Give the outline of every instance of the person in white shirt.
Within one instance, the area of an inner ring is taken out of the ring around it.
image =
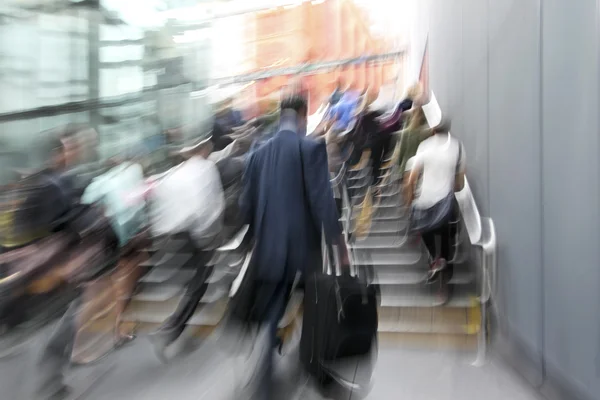
[[[433,136],[423,141],[419,146],[416,154],[407,165],[406,169],[410,171],[408,182],[405,186],[405,198],[412,207],[412,217],[413,230],[420,234],[430,254],[431,263],[428,278],[430,282],[437,280],[442,274],[440,289],[441,302],[445,303],[449,297],[447,282],[451,279],[453,267],[448,262],[452,256],[450,251],[454,225],[450,223],[457,212],[453,193],[463,189],[466,166],[466,158],[463,145],[449,133],[450,125],[450,120],[443,120],[438,126],[433,129]],[[441,246],[435,246],[438,238]],[[420,186],[416,187],[420,179]]]
[[[149,336],[154,346],[157,355],[163,363],[169,361],[165,351],[180,337],[206,291],[207,263],[212,257],[213,251],[221,245],[225,205],[224,193],[219,172],[215,163],[207,159],[212,151],[211,140],[204,140],[195,145],[185,148],[180,151],[187,160],[174,168],[152,189],[150,218],[153,235],[179,236],[191,240],[194,246],[191,262],[197,263],[195,274],[187,284],[186,290],[176,309],[158,329]]]
[[[221,244],[215,241],[223,227],[223,213],[225,205],[224,195],[219,173],[215,163],[207,158],[212,150],[211,142],[205,140],[196,145],[185,148],[181,151],[188,159],[171,170],[153,190],[150,215],[153,234],[157,236],[164,235],[170,235],[183,232],[189,232],[197,247],[204,250],[212,250]]]

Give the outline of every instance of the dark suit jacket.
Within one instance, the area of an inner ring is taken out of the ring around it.
[[[322,226],[328,241],[337,239],[341,234],[341,227],[330,183],[325,142],[304,137],[299,134],[295,122],[295,113],[287,112],[281,118],[279,131],[269,140],[256,149],[248,158],[244,175],[244,187],[241,199],[241,211],[255,238],[255,246],[253,255],[254,279],[259,281],[278,282],[293,280],[297,271],[304,272],[307,268],[316,267],[313,255],[320,254]]]

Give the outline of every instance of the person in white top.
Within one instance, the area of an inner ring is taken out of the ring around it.
[[[448,300],[449,294],[447,284],[452,275],[453,266],[449,263],[451,255],[451,241],[454,236],[454,225],[449,223],[455,218],[456,208],[454,198],[454,192],[463,190],[466,165],[466,157],[463,145],[449,133],[451,124],[449,120],[443,120],[438,126],[433,129],[433,136],[425,140],[419,145],[416,155],[407,164],[407,171],[410,171],[408,182],[405,186],[405,200],[412,205],[413,217],[422,220],[414,222],[430,254],[431,262],[428,279],[431,283],[441,277],[440,294],[442,304]],[[439,237],[440,247],[435,246]],[[420,186],[416,187],[420,179]]]
[[[154,235],[166,235],[184,232],[189,232],[197,247],[204,250],[212,250],[221,244],[215,241],[223,227],[223,213],[225,205],[224,195],[219,173],[215,163],[207,159],[212,149],[211,143],[203,140],[200,144],[181,150],[189,159],[172,169],[153,190],[151,205],[151,214],[152,230]]]
[[[207,159],[213,149],[210,140],[204,140],[197,144],[183,149],[180,152],[187,160],[167,173],[153,189],[150,201],[152,231],[154,235],[189,235],[194,245],[191,263],[198,263],[194,275],[188,282],[186,289],[175,310],[160,327],[157,331],[153,332],[150,337],[158,357],[164,362],[168,361],[166,350],[177,340],[184,330],[188,321],[193,315],[199,302],[206,291],[207,263],[212,256],[214,250],[221,245],[225,200],[220,175],[215,164]]]

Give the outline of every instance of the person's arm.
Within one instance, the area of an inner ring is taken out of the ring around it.
[[[404,200],[406,205],[409,206],[411,205],[414,199],[414,194],[416,187],[417,182],[420,175],[422,171],[422,164],[418,156],[411,158],[407,163],[408,168],[411,168],[405,174],[408,178],[404,186]]]
[[[464,187],[465,182],[466,164],[466,160],[464,146],[461,144],[459,144],[460,148],[460,154],[457,167],[457,172],[455,178],[455,186],[454,191],[457,192],[461,191]]]
[[[408,143],[408,136],[409,136],[411,132],[406,129],[405,129],[400,132],[400,141],[398,159],[399,165],[402,172],[404,173],[405,167],[408,160],[404,159],[406,158]]]
[[[342,234],[342,228],[336,206],[331,185],[328,164],[326,146],[324,141],[306,141],[305,151],[303,152],[304,184],[307,193],[310,209],[315,226],[323,228],[327,243],[337,245],[341,262],[343,266],[349,266],[349,258],[345,240]]]

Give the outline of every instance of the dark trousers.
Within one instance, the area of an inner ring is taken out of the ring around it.
[[[377,183],[380,177],[381,173],[381,167],[383,160],[388,153],[390,149],[392,140],[392,136],[388,134],[388,135],[379,133],[374,137],[369,145],[371,150],[372,172],[372,182],[373,184]]]
[[[451,279],[453,272],[453,266],[450,262],[454,255],[451,250],[454,243],[454,239],[455,233],[454,224],[446,223],[440,227],[431,231],[422,234],[422,238],[428,250],[432,261],[439,257],[445,259],[447,262],[446,268],[443,274],[443,280],[447,282]]]
[[[278,344],[277,333],[279,322],[284,315],[292,286],[292,285],[286,282],[282,282],[278,284],[263,282],[257,282],[257,288],[259,295],[255,300],[259,302],[266,302],[263,308],[260,304],[258,306],[265,310],[264,319],[261,325],[261,330],[266,330],[267,339],[265,345],[268,353],[263,359],[262,365],[258,366],[260,377],[258,391],[258,396],[252,400],[272,400],[274,351]]]
[[[341,216],[343,211],[343,202],[341,198],[335,198],[336,208],[338,212],[338,216],[342,217]],[[343,189],[344,188],[340,189],[343,190]]]
[[[160,329],[161,333],[165,335],[166,344],[171,343],[177,339],[185,329],[186,325],[195,312],[200,301],[206,292],[208,285],[207,280],[212,272],[212,268],[205,265],[212,259],[213,251],[203,251],[197,250],[193,256],[192,262],[196,265],[195,274],[188,283],[184,294],[173,314],[167,319]]]

